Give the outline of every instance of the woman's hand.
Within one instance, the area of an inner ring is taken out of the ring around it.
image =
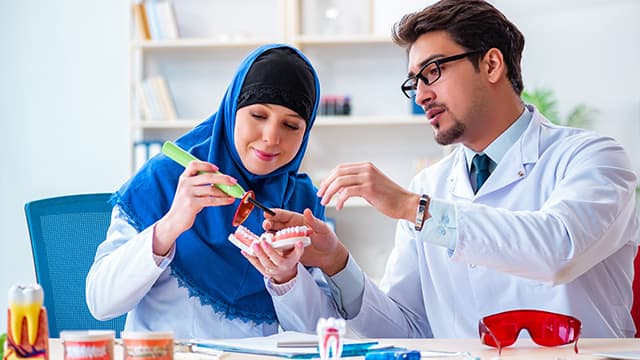
[[[214,164],[196,160],[189,163],[179,178],[173,201],[169,210],[155,225],[153,248],[154,253],[158,255],[166,255],[173,246],[178,236],[193,226],[196,216],[204,207],[230,205],[236,200],[212,184],[223,184],[232,185],[236,184],[237,180],[229,176],[217,173],[218,169]]]
[[[264,276],[270,278],[274,283],[279,284],[285,283],[297,276],[297,265],[304,251],[304,247],[302,241],[297,241],[292,249],[285,252],[281,252],[273,248],[266,240],[262,239],[259,243],[252,244],[253,256],[241,250],[242,255]]]

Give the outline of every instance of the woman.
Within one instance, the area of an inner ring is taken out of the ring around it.
[[[324,217],[324,210],[315,194],[316,190],[307,175],[298,173],[319,102],[319,80],[311,64],[300,51],[285,45],[267,45],[254,50],[242,62],[224,96],[217,112],[208,119],[178,139],[175,143],[203,161],[193,161],[185,169],[164,155],[153,157],[113,197],[114,209],[106,240],[100,245],[87,278],[87,304],[97,319],[109,319],[128,312],[125,331],[173,331],[176,338],[208,338],[264,336],[278,332],[278,323],[270,296],[265,289],[264,278],[226,238],[234,231],[232,220],[238,201],[210,184],[239,184],[246,190],[253,189],[256,198],[267,206],[301,211],[309,206],[317,216]],[[257,233],[262,233],[263,212],[255,210],[242,225]]]

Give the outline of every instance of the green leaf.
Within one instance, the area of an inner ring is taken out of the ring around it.
[[[550,121],[555,124],[573,127],[587,128],[593,123],[594,115],[598,113],[596,110],[584,104],[577,104],[570,112],[566,119],[561,118],[557,109],[557,100],[552,90],[548,88],[536,88],[531,91],[524,90],[521,97],[524,102],[533,105]]]
[[[593,116],[597,111],[588,107],[584,104],[578,104],[570,113],[567,118],[566,125],[573,127],[579,127],[583,128],[588,127],[592,124],[593,120]]]
[[[531,92],[527,91],[523,91],[522,96],[523,101],[530,104],[534,105],[543,115],[553,123],[557,124],[561,124],[558,113],[557,106],[557,101],[553,92],[553,91],[547,88],[536,88]]]
[[[8,334],[4,333],[0,335],[0,359],[4,358],[4,346],[6,339],[7,335]]]

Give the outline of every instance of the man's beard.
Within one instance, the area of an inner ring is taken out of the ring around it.
[[[459,120],[454,120],[453,126],[449,129],[445,131],[436,131],[434,137],[436,142],[441,145],[449,145],[454,143],[463,135],[466,130],[465,124],[458,121]]]

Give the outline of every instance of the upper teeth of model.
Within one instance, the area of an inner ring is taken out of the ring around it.
[[[276,237],[281,236],[293,234],[299,234],[302,236],[306,235],[307,227],[305,226],[297,226],[293,227],[285,228],[276,232]]]
[[[23,319],[26,317],[29,342],[30,345],[35,345],[38,333],[40,312],[43,304],[44,294],[42,287],[36,283],[32,285],[15,285],[10,288],[8,299],[11,317],[9,321],[13,338],[16,344],[22,344],[22,327]]]

